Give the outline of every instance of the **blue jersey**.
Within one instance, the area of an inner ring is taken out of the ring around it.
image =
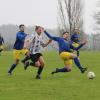
[[[71,49],[77,50],[83,46],[83,44],[78,47],[77,48],[73,47],[73,45],[64,39],[65,38],[51,36],[50,34],[45,31],[44,32],[47,36],[48,37],[53,40],[56,41],[57,41],[59,48],[59,53],[64,52],[71,52]]]
[[[17,34],[15,43],[13,48],[17,50],[22,50],[24,46],[24,42],[27,35],[26,33],[22,32],[19,31]]]
[[[81,40],[79,40],[79,35],[77,33],[73,33],[71,36],[71,41],[73,44],[73,42],[77,43]]]

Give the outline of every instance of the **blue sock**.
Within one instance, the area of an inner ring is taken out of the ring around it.
[[[82,71],[83,68],[82,67],[78,58],[74,58],[74,61],[77,67]]]
[[[8,73],[12,73],[13,69],[14,70],[17,65],[18,64],[13,64],[8,72]]]
[[[57,69],[56,72],[68,72],[70,71],[66,68],[61,68],[63,69]]]

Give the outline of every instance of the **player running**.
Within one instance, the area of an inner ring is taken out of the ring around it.
[[[70,43],[67,41],[66,40],[69,36],[69,34],[65,33],[64,32],[63,37],[58,37],[52,36],[48,33],[45,31],[44,32],[47,36],[49,38],[57,42],[59,47],[59,52],[60,58],[64,61],[65,67],[60,69],[56,68],[56,70],[52,72],[52,74],[60,72],[70,72],[72,68],[72,60],[75,59],[76,59],[75,62],[76,64],[79,68],[82,74],[83,73],[87,70],[87,68],[83,68],[78,59],[77,55],[71,52],[71,49],[78,50],[84,45],[87,43],[85,42],[83,42],[76,48]]]
[[[20,25],[19,26],[19,31],[16,36],[16,40],[14,46],[13,47],[13,51],[14,61],[15,61],[13,65],[11,65],[11,67],[8,72],[9,75],[11,75],[13,70],[15,69],[19,62],[21,55],[28,55],[28,51],[25,47],[24,49],[24,42],[27,35],[24,31],[25,30],[25,26],[22,24]]]
[[[0,54],[3,50],[3,48],[4,40],[3,38],[0,33]]]
[[[31,52],[30,57],[27,56],[26,58],[21,61],[23,62],[25,66],[24,66],[26,70],[29,65],[33,66],[38,67],[37,76],[36,74],[36,79],[40,79],[41,78],[41,74],[43,70],[45,64],[43,56],[41,52],[41,47],[46,47],[50,42],[51,44],[51,40],[49,40],[45,45],[43,42],[43,38],[42,33],[43,31],[41,27],[40,26],[36,26],[35,31],[37,33],[32,34],[28,40],[27,38],[25,45],[26,43],[26,48],[27,46],[27,41],[30,41],[31,46],[30,51]],[[31,59],[32,62],[28,63],[30,62],[25,62],[30,59]]]

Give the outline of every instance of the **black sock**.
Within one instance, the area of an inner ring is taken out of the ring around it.
[[[77,52],[77,57],[81,56],[80,55],[80,52],[78,50]]]
[[[56,72],[70,72],[71,70],[66,69],[68,68],[60,68],[62,69],[57,69]]]
[[[15,64],[13,64],[8,72],[8,73],[12,73],[12,72],[15,68],[17,65]]]
[[[43,70],[43,67],[41,65],[38,69],[37,75],[39,75],[40,76]]]
[[[35,66],[34,62],[30,62],[30,66]]]
[[[27,56],[21,61],[24,62],[25,62],[31,58],[28,56]]]
[[[0,52],[4,51],[2,50],[4,49],[0,49]]]

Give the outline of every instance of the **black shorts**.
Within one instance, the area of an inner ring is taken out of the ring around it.
[[[31,61],[35,64],[35,61],[36,63],[39,59],[41,55],[42,57],[42,54],[41,53],[37,53],[35,54],[31,54],[30,57]]]

